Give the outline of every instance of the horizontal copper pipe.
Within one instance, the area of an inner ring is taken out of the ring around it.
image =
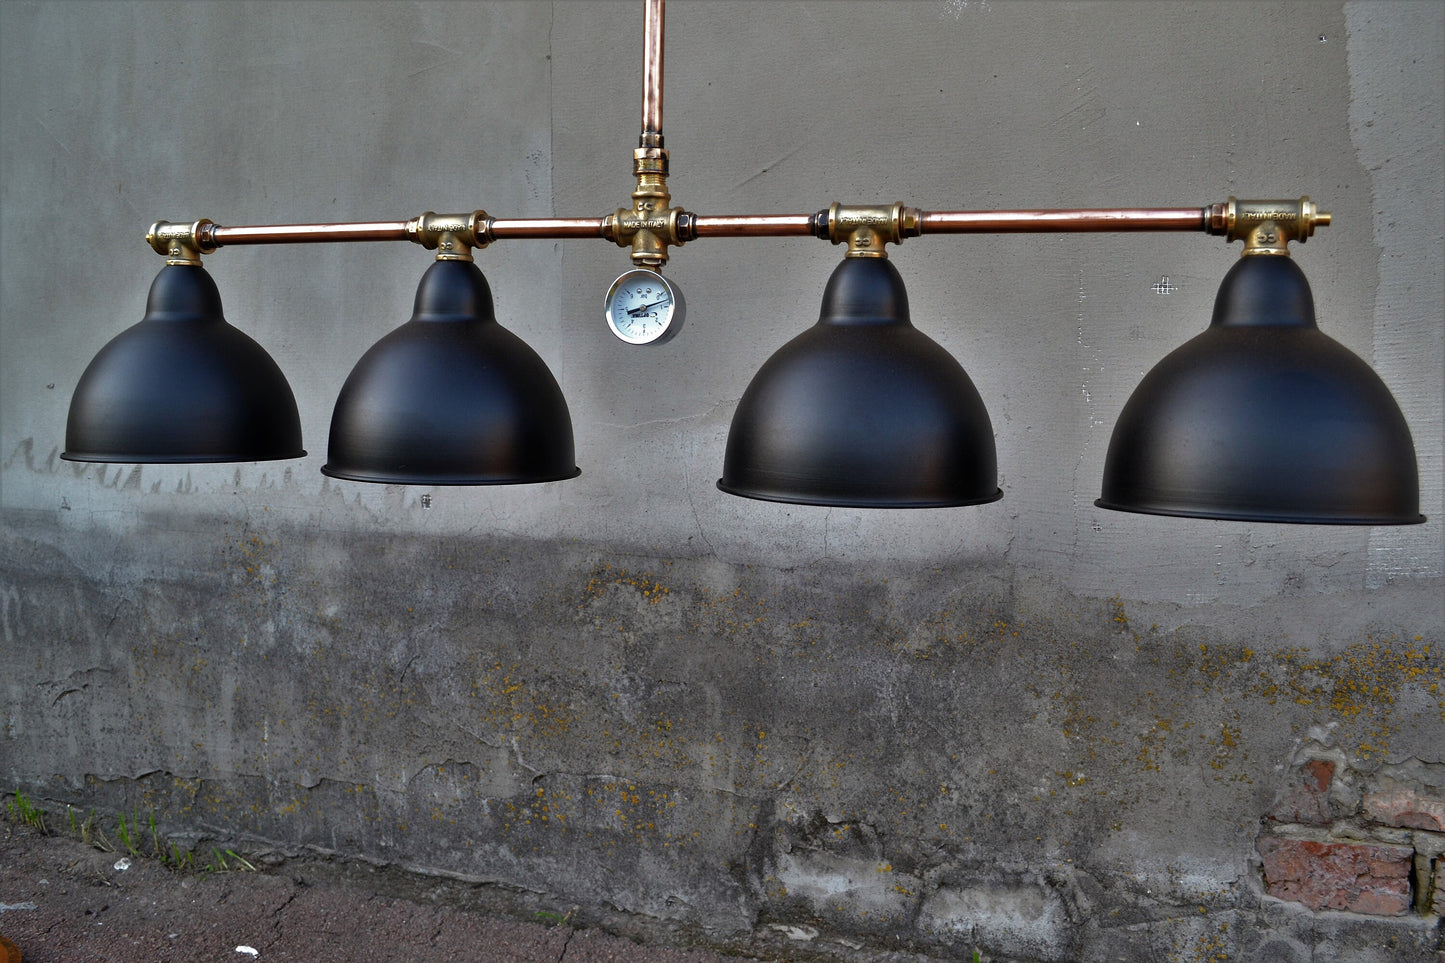
[[[240,244],[273,244],[294,243],[408,241],[407,221],[371,222],[250,226],[229,227],[213,225],[203,230],[201,239],[203,243],[208,240],[216,246]]]
[[[696,237],[812,236],[814,215],[765,215],[719,216],[695,215],[691,220]]]
[[[1171,208],[1167,209],[1090,209],[920,212],[918,221],[920,234],[1187,231],[1209,230],[1208,208]],[[413,241],[407,221],[366,222],[245,226],[203,225],[198,239],[204,247],[248,244]],[[815,236],[816,215],[798,214],[763,215],[683,215],[687,233],[696,238]],[[607,217],[487,219],[487,236],[494,240],[523,239],[576,239],[609,238]]]
[[[581,239],[606,237],[605,217],[586,218],[492,219],[487,232],[490,237],[498,240],[509,239]]]
[[[1103,209],[921,212],[921,233],[1104,232],[1169,231],[1206,231],[1208,208],[1171,208],[1167,209]]]
[[[412,240],[407,221],[316,224],[302,224],[228,227],[214,224],[203,228],[201,241],[218,247],[227,245],[338,242],[398,241]],[[491,219],[488,234],[494,239],[599,238],[605,236],[605,217],[586,218]]]

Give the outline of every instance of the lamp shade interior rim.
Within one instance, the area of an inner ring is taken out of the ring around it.
[[[60,458],[66,461],[92,463],[145,464],[214,464],[289,460],[304,457],[309,453],[305,449],[292,452],[268,455],[246,454],[180,455],[93,453],[68,451],[61,453]]]
[[[720,477],[715,487],[727,494],[758,500],[778,503],[824,507],[922,509],[931,508],[964,507],[992,503],[1004,497],[1000,488],[985,497],[923,499],[896,499],[885,496],[877,498],[845,497],[831,498],[809,494],[789,493],[776,493],[725,484]]]
[[[372,473],[335,469],[328,465],[321,468],[322,474],[340,480],[366,483],[425,486],[492,486],[548,483],[568,480],[580,476],[581,468],[574,466],[570,471],[560,474],[548,474],[535,477],[520,477],[513,475],[491,477],[463,475],[451,476],[379,472]]]
[[[1139,514],[1213,520],[1299,524],[1363,526],[1409,525],[1422,523],[1427,520],[1424,514],[1367,516],[1362,514],[1339,516],[1317,513],[1283,513],[1275,511],[1261,511],[1257,512],[1175,508],[1122,503],[1098,497],[1094,503],[1096,507],[1108,510]]]

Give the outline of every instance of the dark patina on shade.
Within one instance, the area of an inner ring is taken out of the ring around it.
[[[197,264],[170,264],[162,269],[151,286],[144,320],[119,334],[96,355],[77,384],[69,411],[63,460],[120,463],[204,463],[257,461],[303,457],[298,410],[290,388],[278,366],[260,345],[224,320],[219,292],[208,272]]]
[[[1132,512],[1206,518],[1295,523],[1386,525],[1420,523],[1417,460],[1408,426],[1390,391],[1364,361],[1317,329],[1312,294],[1303,273],[1288,256],[1256,255],[1243,257],[1223,279],[1209,328],[1164,358],[1145,377],[1122,410],[1108,447],[1099,507]]]
[[[832,274],[825,290],[819,322],[783,346],[757,372],[740,400],[731,423],[720,490],[756,499],[811,505],[886,508],[948,507],[985,503],[1000,499],[993,429],[983,402],[965,371],[946,350],[910,324],[906,290],[897,269],[883,258],[846,258]]]
[[[555,481],[578,476],[570,415],[559,385],[541,358],[520,338],[496,322],[490,288],[481,271],[471,261],[439,260],[427,270],[418,288],[413,318],[370,347],[353,369],[340,392],[333,413],[325,475],[354,481],[422,485],[488,485]]]

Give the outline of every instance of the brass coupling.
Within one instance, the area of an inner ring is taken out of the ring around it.
[[[639,178],[645,175],[652,176],[660,179],[664,186],[666,178],[669,172],[669,151],[658,145],[656,146],[641,146],[633,150],[633,174]]]
[[[1319,210],[1317,205],[1306,196],[1295,200],[1239,200],[1232,196],[1225,203],[1212,205],[1206,212],[1208,234],[1226,237],[1228,241],[1242,240],[1244,244],[1242,255],[1288,255],[1288,241],[1305,242],[1314,232],[1316,227],[1329,226],[1333,220],[1330,214]]]
[[[152,224],[146,235],[147,243],[159,254],[167,258],[167,264],[200,266],[202,254],[212,253],[216,248],[211,230],[216,226],[209,219],[202,219],[189,224],[183,224],[164,221],[158,221]]]
[[[491,241],[490,231],[491,219],[484,210],[477,210],[469,213],[457,214],[439,214],[429,211],[405,223],[408,238],[428,249],[437,251],[437,260],[474,261],[472,249],[486,247]]]
[[[889,243],[901,243],[905,238],[919,236],[922,232],[922,212],[916,208],[905,207],[901,202],[889,206],[873,205],[846,205],[836,202],[815,217],[815,230],[818,236],[837,244],[846,243],[848,247],[846,258],[887,258],[885,245]]]

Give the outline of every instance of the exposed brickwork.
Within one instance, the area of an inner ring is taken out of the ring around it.
[[[1264,818],[1264,834],[1256,844],[1265,870],[1265,889],[1270,895],[1302,904],[1316,910],[1344,910],[1379,916],[1415,914],[1445,916],[1445,798],[1445,763],[1410,757],[1366,772],[1355,768],[1345,755],[1318,741],[1294,757],[1282,788]]]
[[[1259,840],[1257,847],[1264,863],[1267,893],[1275,897],[1300,903],[1314,910],[1343,910],[1374,915],[1393,916],[1406,914],[1412,905],[1410,879],[1414,850],[1404,846],[1314,841],[1265,837]]]
[[[1323,759],[1313,759],[1307,761],[1291,773],[1289,781],[1269,815],[1273,820],[1311,825],[1324,825],[1330,821],[1331,815],[1328,794],[1335,770],[1335,762]]]
[[[1394,789],[1366,794],[1363,803],[1365,813],[1372,821],[1389,826],[1427,830],[1437,832],[1445,831],[1445,799],[1434,793],[1412,789]]]

